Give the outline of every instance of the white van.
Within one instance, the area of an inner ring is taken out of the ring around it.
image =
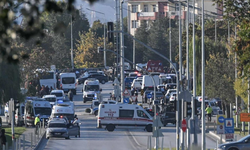
[[[99,109],[97,123],[97,127],[101,128],[102,126],[106,126],[107,131],[114,131],[115,127],[118,126],[141,126],[145,127],[146,131],[151,132],[152,132],[152,126],[153,122],[152,117],[149,113],[140,106],[139,105],[131,104],[123,104],[120,103],[116,104],[111,104],[113,105],[107,104],[101,104],[99,105]]]
[[[99,80],[98,80],[94,78],[91,78],[87,79],[84,83],[82,91],[83,91],[83,102],[86,103],[86,101],[93,101],[91,100],[95,99],[95,96],[99,96],[101,91],[103,90],[101,88],[100,90]],[[98,98],[100,97],[96,97],[96,100]]]
[[[56,104],[58,105],[54,105],[52,109],[52,112],[50,118],[58,117],[59,115],[59,117],[61,116],[68,117],[66,118],[70,121],[73,121],[75,116],[73,108],[69,105],[67,104]]]
[[[145,91],[147,90],[145,89],[153,90],[154,86],[154,84],[152,78],[148,75],[144,75],[143,78],[141,88],[142,89]],[[159,75],[154,75],[156,76],[152,76],[155,82],[155,83],[156,89],[158,84],[159,86],[159,80],[160,82]]]
[[[67,91],[72,90],[73,94],[76,95],[76,90],[77,86],[76,79],[76,74],[74,73],[60,73],[60,85],[61,89],[65,92],[69,92]]]
[[[24,115],[24,119],[27,125],[29,125],[33,126],[34,124],[35,117],[39,114],[41,120],[45,120],[45,122],[49,120],[48,119],[51,114],[51,106],[49,102],[42,98],[32,98],[32,100],[27,100],[26,104],[25,105]]]

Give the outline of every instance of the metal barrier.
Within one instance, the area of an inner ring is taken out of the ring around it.
[[[15,139],[15,144],[16,145],[12,146],[12,150],[24,150],[31,149],[31,150],[35,149],[38,144],[40,140],[40,138],[42,138],[44,133],[46,129],[44,127],[44,123],[42,128],[39,127],[38,132],[38,134],[29,133],[20,135],[19,138]],[[5,145],[2,146],[3,150],[9,150],[8,145],[8,144],[7,142],[5,147]]]

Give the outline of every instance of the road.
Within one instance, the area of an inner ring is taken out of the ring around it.
[[[82,123],[81,126],[81,137],[79,138],[72,137],[68,140],[57,138],[53,138],[45,141],[41,149],[50,150],[60,150],[65,149],[84,150],[82,149],[91,150],[108,150],[112,149],[116,150],[143,150],[147,149],[147,143],[148,137],[153,133],[147,132],[142,129],[122,127],[117,127],[114,132],[109,132],[104,129],[95,128],[97,127],[96,116],[85,113],[85,109],[90,107],[90,102],[83,103],[82,98],[82,93],[81,91],[82,85],[78,85],[77,94],[78,95],[74,96],[75,110],[78,117]],[[164,140],[163,144],[165,148],[175,147],[175,142],[176,138],[175,133],[175,128],[173,125],[169,125],[166,127],[161,127],[164,135]],[[113,87],[111,82],[101,85],[103,98],[107,99],[112,91]],[[207,144],[207,148],[215,148],[216,142],[207,137],[206,140]],[[198,143],[200,144],[201,135],[198,135]],[[152,138],[152,146],[154,146],[154,138]],[[160,146],[162,139],[160,137]],[[139,102],[141,99],[139,97]]]

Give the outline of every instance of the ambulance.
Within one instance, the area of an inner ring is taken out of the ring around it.
[[[94,78],[90,78],[84,82],[83,89],[82,88],[83,94],[83,103],[86,103],[86,101],[92,101],[94,99],[99,99],[99,96],[102,90],[101,88],[100,90],[99,80],[98,80]]]
[[[113,105],[107,104],[100,104],[99,107],[97,123],[97,127],[100,128],[103,126],[106,126],[106,128],[109,132],[114,131],[117,125],[118,126],[133,126],[137,127],[142,126],[140,127],[145,127],[145,131],[152,132],[153,119],[151,115],[145,110],[140,106],[138,105],[132,104],[118,103],[116,104],[111,104]]]
[[[53,106],[52,111],[50,118],[54,118],[60,116],[58,117],[62,116],[67,117],[67,118],[69,121],[73,121],[74,120],[75,114],[73,113],[75,113],[73,108],[68,104],[65,104],[61,103],[63,104],[58,104]]]
[[[49,117],[51,114],[51,107],[50,102],[49,102],[42,98],[32,98],[32,100],[27,100],[25,105],[24,114],[24,119],[26,123],[26,125],[33,126],[35,118],[39,113],[41,121],[43,121],[47,122]]]

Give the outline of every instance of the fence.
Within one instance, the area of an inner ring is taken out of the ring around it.
[[[45,125],[40,123],[40,127],[38,129],[38,134],[34,134],[36,133],[36,128],[27,128],[25,132],[21,135],[20,134],[19,138],[15,139],[15,141],[9,149],[8,144],[7,142],[5,147],[3,144],[2,149],[5,150],[34,150],[39,143],[41,139],[45,133]]]

